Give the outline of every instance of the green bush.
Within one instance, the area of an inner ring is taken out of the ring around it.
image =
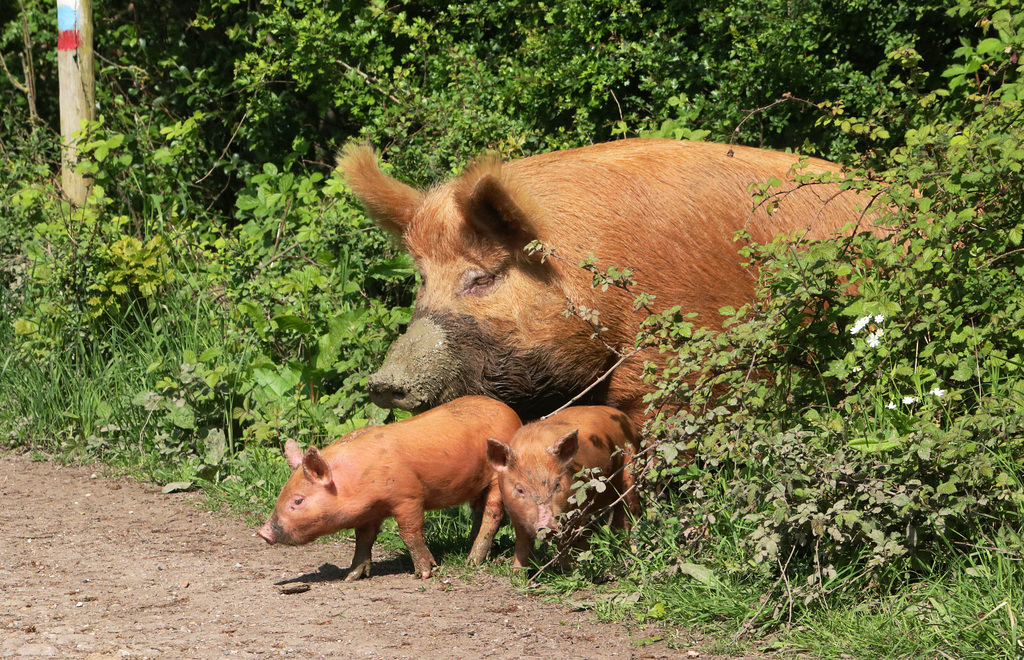
[[[999,9],[981,14],[985,37],[957,49],[958,60],[945,71],[949,96],[963,103],[958,116],[919,125],[905,134],[905,144],[879,157],[886,169],[852,168],[848,184],[874,200],[880,223],[896,232],[886,241],[865,233],[840,241],[806,245],[799,251],[784,243],[749,248],[750,260],[762,270],[758,304],[732,311],[725,333],[698,332],[674,311],[651,319],[648,338],[671,356],[665,369],[650,368],[650,378],[659,388],[651,403],[659,413],[651,428],[662,463],[651,475],[655,483],[683,489],[689,496],[665,514],[678,521],[679,538],[702,538],[701,530],[730,534],[740,527],[743,546],[765,575],[774,577],[780,602],[801,606],[832,595],[861,597],[866,589],[905,586],[915,576],[942,574],[976,547],[1020,547],[1024,496],[1019,475],[1024,473],[1024,295],[1019,284],[1024,273],[1024,132],[1020,54],[1024,49],[1024,14]],[[908,114],[935,101],[935,94],[897,85]],[[685,451],[693,452],[696,464],[684,467],[674,459]],[[765,189],[759,203],[787,203]],[[780,618],[793,611],[784,606],[762,612]],[[965,4],[956,11],[974,16],[975,8]],[[691,551],[701,557],[703,543],[694,543]]]

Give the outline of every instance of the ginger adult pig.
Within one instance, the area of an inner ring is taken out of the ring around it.
[[[821,240],[835,235],[851,222],[869,229],[860,208],[866,200],[833,184],[796,186],[790,171],[799,160],[795,155],[743,147],[659,139],[632,139],[543,154],[504,163],[489,158],[473,163],[457,178],[423,192],[382,173],[370,147],[349,146],[338,160],[345,178],[373,220],[402,241],[423,277],[411,322],[367,386],[374,401],[380,406],[419,411],[465,394],[487,394],[512,405],[524,420],[540,418],[582,392],[632,348],[643,313],[634,311],[632,296],[613,287],[607,291],[591,288],[591,274],[575,265],[593,254],[598,267],[632,267],[637,291],[655,295],[654,312],[681,304],[683,313],[697,312],[700,325],[721,326],[720,308],[748,303],[755,292],[756,273],[743,266],[733,234],[744,227],[757,243],[769,242],[780,232]],[[624,363],[578,403],[611,405],[627,412],[636,423],[643,419],[643,395],[651,389],[642,379],[644,360],[659,360],[657,353],[643,352]],[[778,208],[769,216],[762,207],[754,210],[749,186],[775,178],[782,182]],[[590,325],[575,316],[566,317],[567,301],[600,313],[600,324],[607,329],[596,339]],[[534,240],[556,248],[557,259],[530,255],[523,249]],[[802,172],[838,172],[838,165],[811,158]]]
[[[514,411],[503,403],[483,396],[462,397],[411,418],[385,426],[354,431],[321,451],[312,446],[303,454],[294,439],[286,442],[286,457],[293,473],[279,495],[273,514],[257,533],[270,544],[301,545],[341,529],[355,529],[356,541],[355,552],[346,581],[370,576],[372,546],[386,517],[395,517],[400,535],[409,550],[417,577],[428,578],[436,562],[423,539],[424,511],[450,507],[470,501],[474,512],[471,563],[480,563],[486,558],[503,515],[496,475],[487,461],[487,439],[494,436],[508,440],[522,424]]]
[[[634,487],[633,460],[640,441],[631,420],[622,412],[605,406],[580,406],[567,408],[543,420],[525,424],[508,443],[495,438],[488,439],[488,460],[497,473],[504,506],[513,524],[516,534],[514,568],[528,564],[539,530],[560,531],[559,516],[572,509],[568,502],[574,477],[582,469],[598,469],[611,487],[600,493],[592,491],[588,496],[581,522],[585,524],[588,513],[614,504],[611,526],[622,528],[629,525],[627,512],[635,516],[639,511],[639,498]]]

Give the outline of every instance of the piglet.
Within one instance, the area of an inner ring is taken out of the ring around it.
[[[355,552],[346,581],[371,576],[371,549],[385,518],[395,517],[400,535],[409,550],[417,577],[428,579],[436,563],[423,538],[424,511],[445,508],[471,501],[474,514],[470,563],[480,563],[486,558],[503,514],[496,474],[487,461],[487,439],[495,437],[509,440],[522,423],[515,412],[505,404],[484,396],[465,396],[403,421],[384,426],[356,430],[321,451],[312,446],[303,454],[295,440],[287,440],[285,454],[293,473],[280,494],[273,514],[257,533],[270,544],[301,545],[342,529],[355,529],[356,543]]]
[[[519,568],[528,564],[538,532],[544,529],[560,532],[559,516],[569,509],[568,500],[575,474],[584,469],[599,469],[601,475],[609,478],[610,487],[599,493],[590,492],[586,505],[587,512],[605,507],[620,499],[613,509],[612,525],[621,528],[629,526],[627,511],[635,516],[639,511],[639,499],[634,486],[633,459],[639,446],[638,435],[628,416],[613,408],[604,406],[579,406],[565,409],[543,420],[524,425],[507,443],[498,438],[488,438],[488,460],[497,473],[504,506],[513,523],[516,534],[514,567]]]

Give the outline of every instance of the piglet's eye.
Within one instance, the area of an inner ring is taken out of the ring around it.
[[[523,496],[525,495],[525,491],[521,485],[517,484],[515,487],[515,494],[519,496]]]
[[[292,502],[292,506],[297,506],[301,505],[304,501],[304,497],[296,497]]]

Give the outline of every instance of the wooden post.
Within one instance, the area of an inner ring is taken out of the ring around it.
[[[88,195],[88,184],[84,177],[73,172],[77,161],[77,139],[73,134],[80,129],[83,120],[93,120],[95,116],[95,101],[92,39],[93,35],[92,16],[92,0],[57,0],[58,18],[58,65],[61,132],[64,146],[62,156],[62,186],[67,197],[77,206],[84,204]]]

